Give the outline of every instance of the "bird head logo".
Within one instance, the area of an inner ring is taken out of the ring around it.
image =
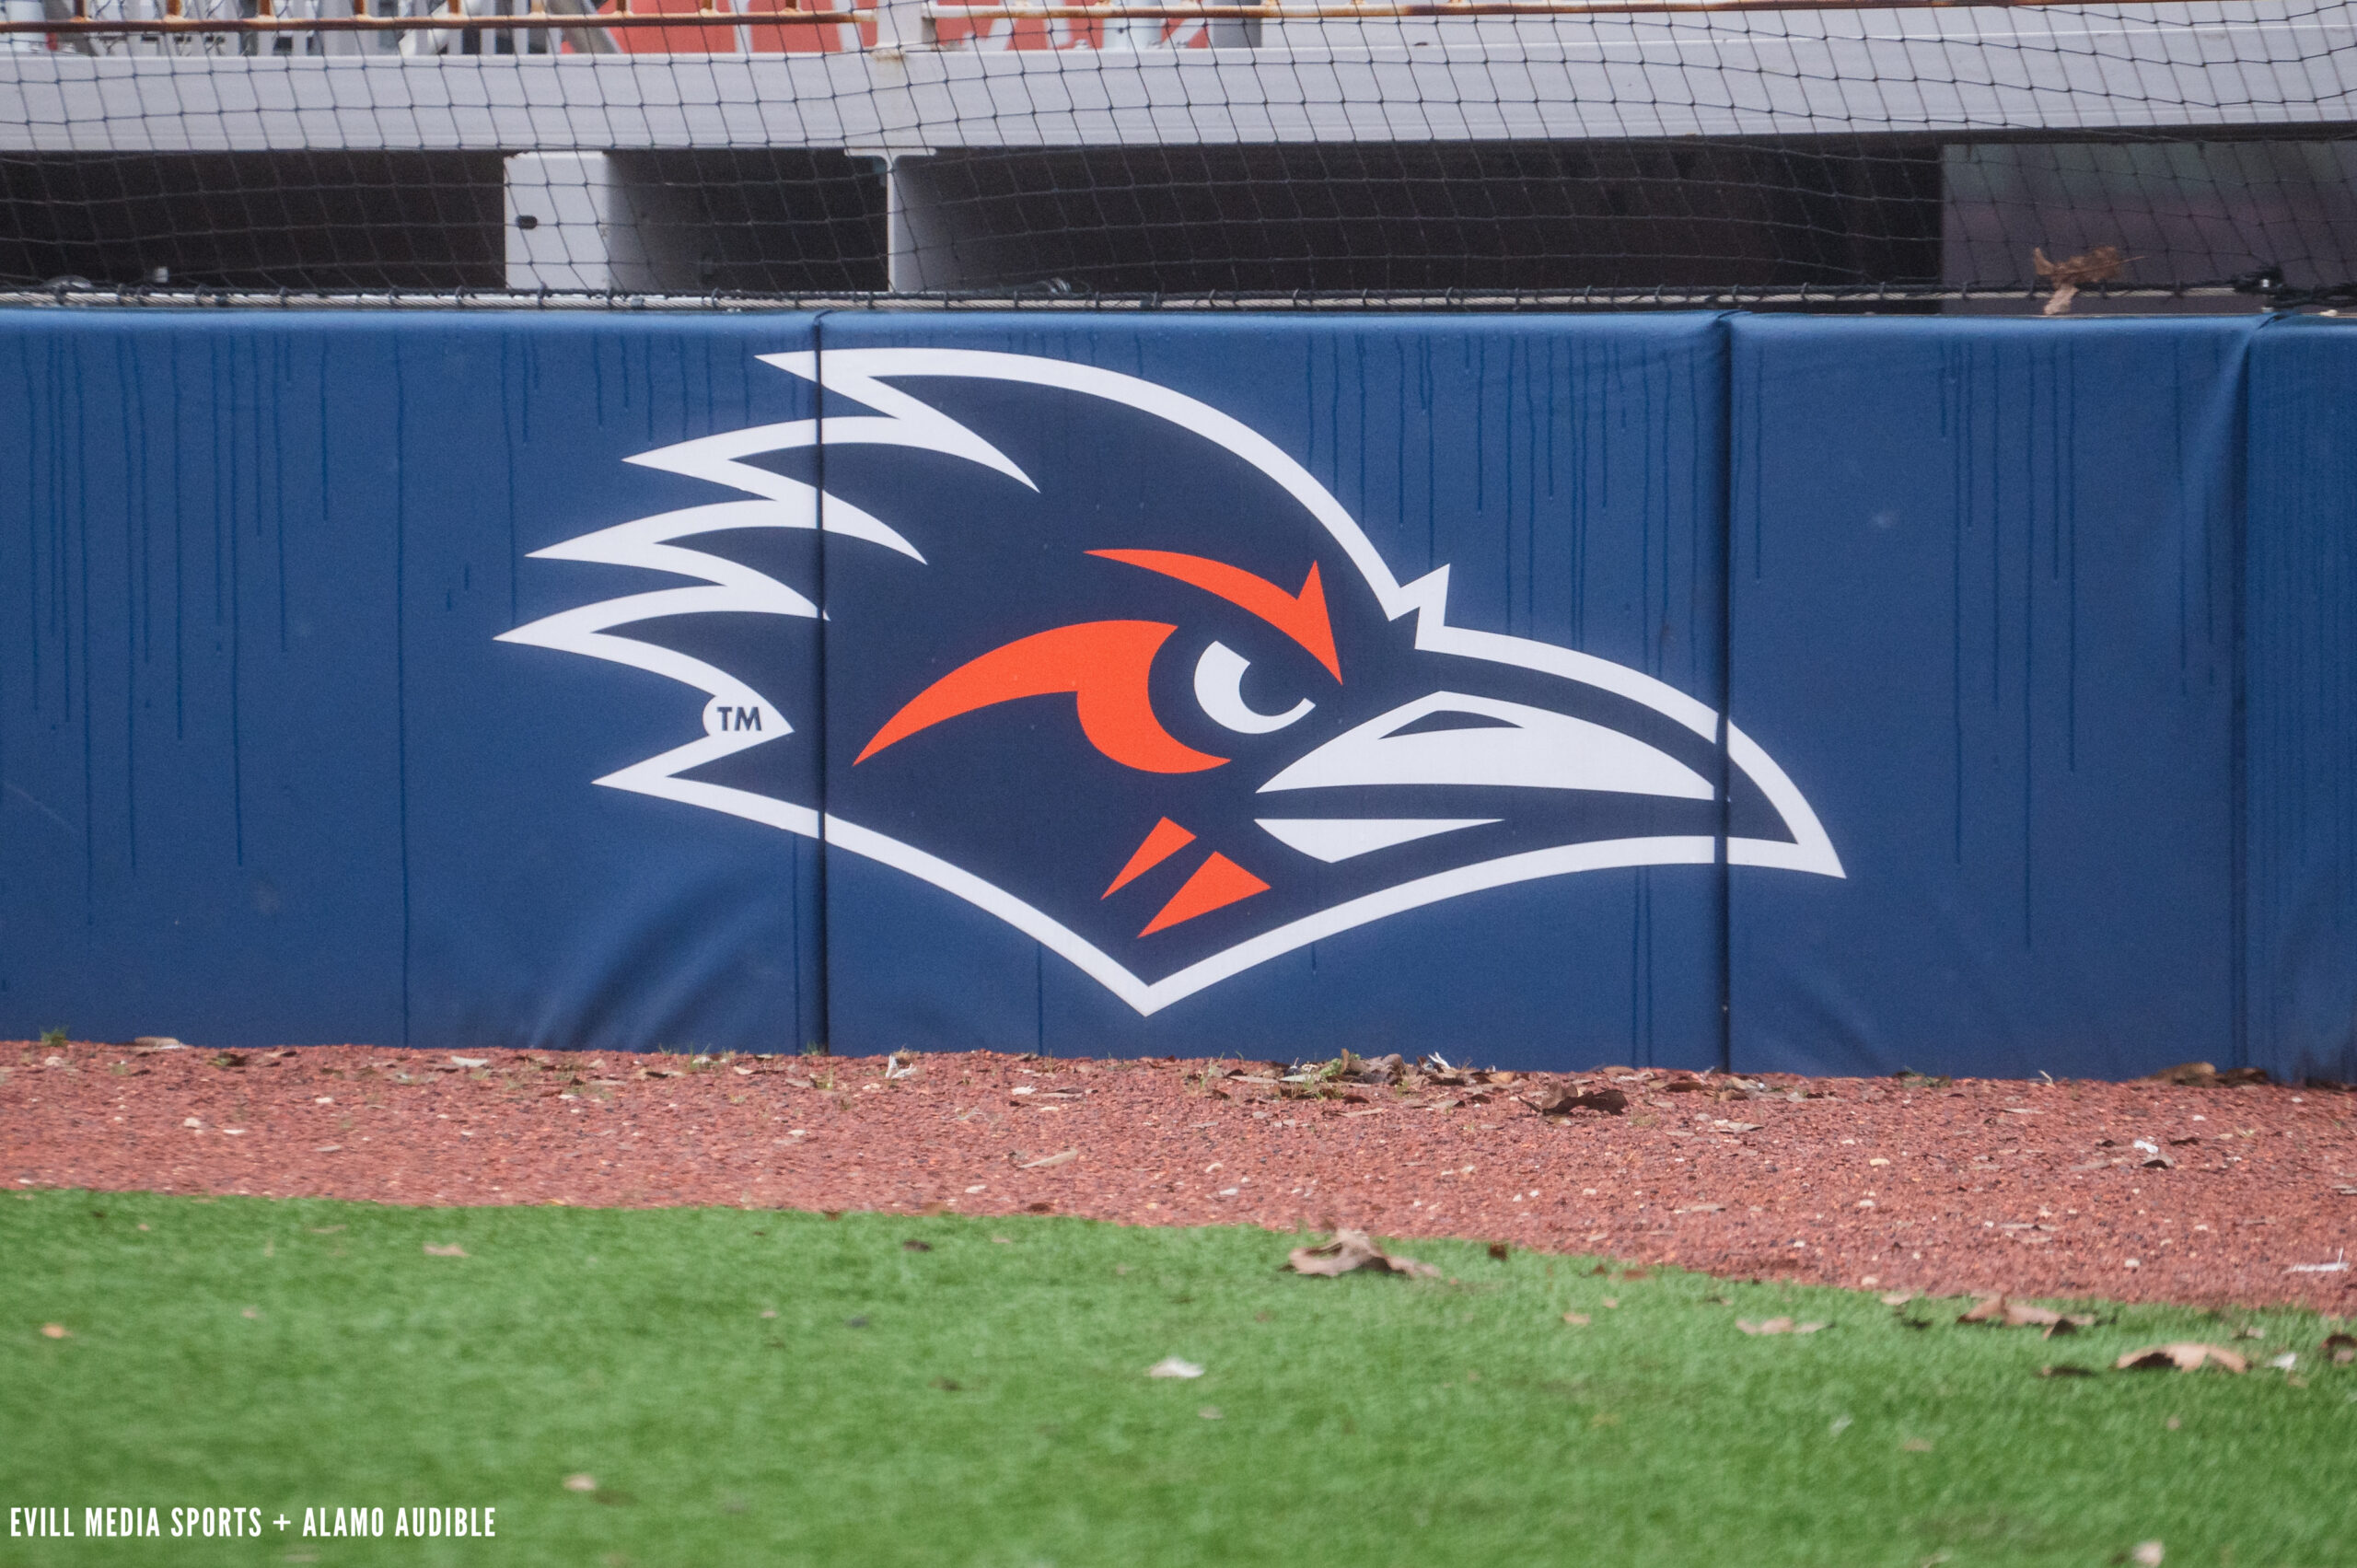
[[[1209,404],[1142,378],[1050,358],[962,350],[891,348],[763,355],[777,369],[823,386],[825,417],[710,435],[629,460],[732,489],[737,497],[621,522],[535,552],[544,559],[640,567],[692,580],[550,615],[502,639],[643,668],[705,692],[703,734],[596,782],[807,834],[922,878],[1025,931],[1145,1014],[1312,941],[1487,888],[1609,867],[1728,864],[1841,877],[1833,844],[1800,792],[1764,750],[1707,704],[1642,671],[1566,647],[1447,622],[1447,567],[1402,583],[1340,502],[1274,443]]]

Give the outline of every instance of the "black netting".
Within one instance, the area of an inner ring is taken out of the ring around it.
[[[694,0],[585,16],[587,0],[472,0],[404,14],[346,0],[11,0],[0,72],[0,287],[671,296],[1232,296],[1866,298],[1972,308],[1975,296],[2178,293],[2200,308],[2326,296],[2357,283],[2356,18],[2347,4],[1639,10],[1472,4],[1411,17],[1308,5],[1179,16],[896,0],[871,11],[694,10]]]

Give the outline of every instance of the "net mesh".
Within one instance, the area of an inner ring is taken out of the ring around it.
[[[0,52],[0,287],[711,296],[1151,298],[1861,296],[1955,309],[1981,296],[2079,299],[2158,289],[2206,303],[2348,297],[2357,281],[2357,17],[2349,4],[1739,7],[1703,0],[1489,0],[1427,6],[1084,6],[868,0],[8,0]]]

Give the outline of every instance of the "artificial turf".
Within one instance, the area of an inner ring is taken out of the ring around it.
[[[2102,1306],[2106,1324],[2070,1338],[1954,1324],[1959,1303],[1884,1307],[1873,1295],[1655,1271],[1634,1278],[1584,1259],[1414,1242],[1448,1277],[1305,1279],[1278,1272],[1290,1240],[1248,1228],[1136,1229],[1056,1217],[975,1219],[716,1210],[424,1209],[316,1202],[33,1191],[0,1202],[0,1490],[8,1506],[90,1506],[259,1508],[261,1539],[0,1539],[0,1563],[805,1564],[850,1565],[1352,1564],[2097,1564],[2158,1539],[2174,1566],[2357,1563],[2348,1457],[2357,1450],[2357,1367],[2320,1364],[2315,1315]],[[305,1508],[427,1506],[494,1507],[495,1539],[303,1539]],[[2040,1378],[2043,1364],[2105,1367],[2128,1346],[2179,1337],[2220,1341],[2247,1323],[2255,1370]],[[1783,1315],[1829,1324],[1810,1336],[1746,1337],[1735,1320]],[[1192,1381],[1144,1376],[1171,1354],[1207,1368]],[[2292,1375],[2262,1365],[2283,1350],[2300,1355]]]

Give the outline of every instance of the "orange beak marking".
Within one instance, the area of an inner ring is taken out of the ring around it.
[[[1139,934],[1143,937],[1267,890],[1269,885],[1215,851],[1188,879]]]
[[[1108,898],[1195,840],[1195,834],[1165,817],[1159,820],[1099,898]]]

